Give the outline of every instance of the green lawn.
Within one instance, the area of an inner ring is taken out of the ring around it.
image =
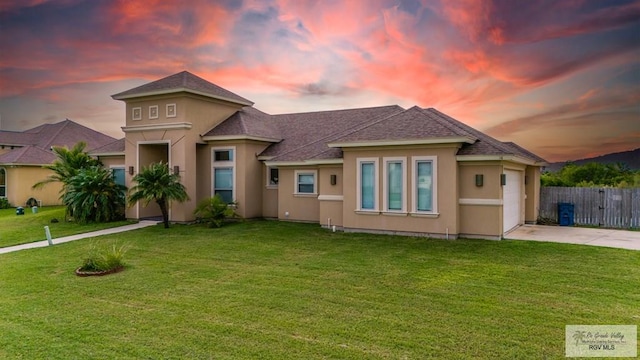
[[[359,234],[332,233],[315,225],[260,221],[234,224],[219,229],[175,225],[167,231],[160,226],[94,239],[0,255],[0,359],[109,359],[415,359],[436,358],[459,359],[564,359],[565,324],[637,324],[640,320],[640,252],[589,246],[520,241],[444,240]],[[104,277],[80,278],[72,274],[93,241],[129,245],[126,271]]]
[[[34,214],[30,208],[25,208],[25,215],[16,215],[16,208],[0,209],[0,247],[4,247],[14,245],[42,240],[46,240],[44,226],[49,226],[51,233],[54,238],[88,232],[96,230],[129,224],[129,221],[124,221],[96,224],[80,224],[64,221],[65,208],[61,206],[55,207],[42,207],[38,208],[38,212]],[[59,223],[50,223],[53,218],[59,219]]]

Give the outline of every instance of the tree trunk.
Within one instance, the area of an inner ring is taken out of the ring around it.
[[[164,228],[169,228],[169,222],[167,205],[165,200],[163,199],[158,199],[156,201],[160,207],[163,218]]]

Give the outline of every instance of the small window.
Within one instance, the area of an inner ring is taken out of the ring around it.
[[[0,168],[0,197],[6,197],[6,171],[4,168]]]
[[[115,168],[111,168],[114,180],[115,183],[121,185],[125,186],[125,168],[123,167],[113,167]]]
[[[135,107],[133,108],[132,109],[132,120],[141,120],[142,118],[142,108],[140,107]]]
[[[167,104],[166,107],[166,117],[168,118],[177,117],[176,104]]]
[[[214,151],[214,162],[232,161],[233,159],[232,151],[230,150],[218,150]]]
[[[279,172],[278,168],[270,167],[268,167],[268,185],[273,186],[277,186],[278,184],[279,176]]]
[[[296,194],[316,194],[316,171],[295,171],[296,181]]]
[[[156,105],[152,106],[149,106],[149,118],[152,119],[156,119],[159,117],[158,110],[158,106]]]

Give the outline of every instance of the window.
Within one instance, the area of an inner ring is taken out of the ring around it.
[[[357,210],[370,211],[377,211],[378,207],[378,158],[359,158],[357,161],[357,181],[358,185],[357,200]]]
[[[316,183],[317,171],[295,171],[296,183],[295,194],[316,194],[317,192]]]
[[[177,117],[176,104],[167,104],[166,107],[166,117],[168,118]]]
[[[384,158],[384,176],[383,180],[384,196],[384,210],[390,212],[406,212],[406,168],[405,164],[406,160],[403,156],[398,158]]]
[[[6,175],[6,171],[4,168],[0,168],[0,197],[6,197],[6,180],[7,176]]]
[[[149,119],[157,119],[159,116],[158,106],[156,105],[152,106],[149,106]]]
[[[279,173],[278,168],[272,167],[267,167],[267,186],[273,187],[277,187],[279,178]]]
[[[212,179],[213,187],[212,196],[219,195],[225,203],[230,203],[234,201],[235,197],[234,188],[235,190],[235,167],[234,156],[235,148],[225,148],[223,149],[215,148],[211,150],[213,154]]]
[[[111,168],[113,176],[115,183],[121,185],[125,186],[125,168],[123,167],[115,167]]]
[[[229,161],[233,161],[233,154],[232,150],[228,149],[224,149],[226,150],[214,150],[214,161],[217,162]]]
[[[132,120],[141,120],[142,118],[142,108],[140,107],[133,107],[132,110]]]
[[[437,213],[437,195],[436,186],[437,162],[436,157],[414,157],[413,174],[412,179],[413,177],[413,212],[418,213]]]

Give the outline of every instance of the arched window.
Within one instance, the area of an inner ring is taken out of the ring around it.
[[[0,197],[6,197],[6,171],[4,168],[0,168]]]

